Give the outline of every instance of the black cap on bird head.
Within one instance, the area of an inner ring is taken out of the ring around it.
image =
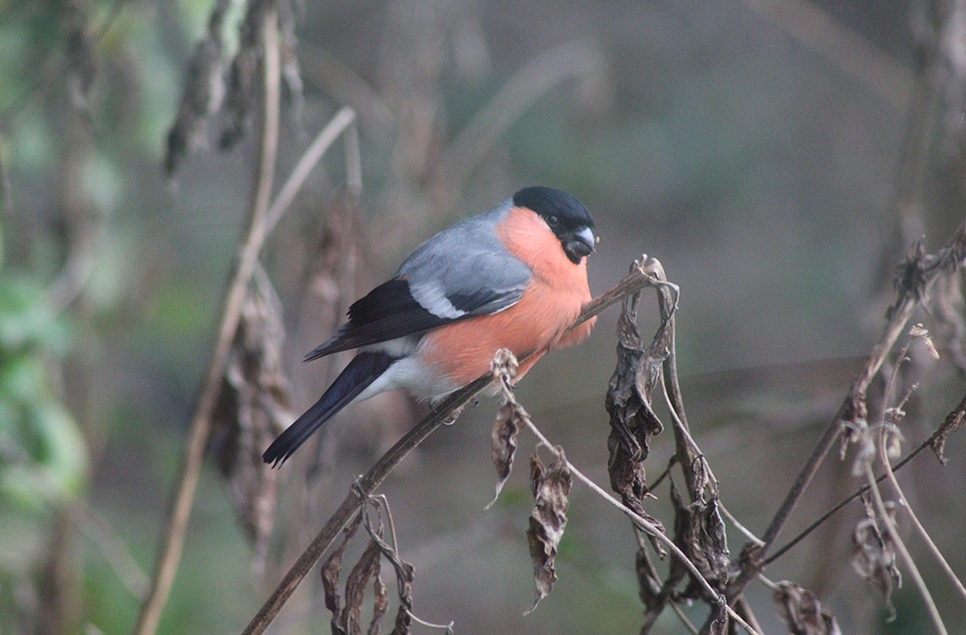
[[[566,255],[574,264],[579,264],[582,258],[587,256],[594,251],[596,240],[593,233],[594,221],[586,207],[571,195],[561,190],[545,187],[535,186],[522,189],[513,195],[512,201],[515,206],[528,208],[543,218],[560,241]]]

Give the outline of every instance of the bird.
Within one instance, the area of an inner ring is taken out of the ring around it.
[[[522,189],[484,213],[461,220],[421,244],[405,258],[393,277],[350,305],[347,321],[328,339],[305,356],[305,362],[356,348],[358,352],[316,403],[284,430],[264,452],[263,461],[276,467],[285,462],[320,427],[346,406],[386,391],[403,388],[418,400],[435,402],[486,373],[496,352],[504,347],[522,359],[516,377],[517,382],[550,349],[569,347],[588,338],[596,318],[571,329],[584,304],[591,299],[587,275],[587,257],[595,251],[594,221],[587,208],[573,196],[559,189],[533,185]]]

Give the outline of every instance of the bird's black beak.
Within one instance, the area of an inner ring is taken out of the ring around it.
[[[580,230],[571,233],[566,238],[563,245],[565,252],[570,260],[576,264],[579,264],[581,258],[588,256],[595,251],[595,244],[596,240],[592,230],[588,227],[585,227]]]

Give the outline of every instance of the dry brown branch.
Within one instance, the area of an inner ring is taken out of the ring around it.
[[[966,255],[966,224],[959,227],[944,247],[933,254],[923,255],[918,252],[906,262],[898,281],[897,299],[888,312],[884,332],[870,354],[838,411],[830,422],[798,477],[762,538],[764,545],[751,547],[738,577],[730,583],[727,592],[729,602],[733,602],[763,567],[765,557],[841,431],[843,423],[866,419],[866,395],[870,384],[906,326],[913,313],[921,304],[930,288],[940,276],[960,267]]]
[[[769,565],[783,555],[844,507],[866,494],[870,489],[870,485],[865,485],[832,507],[781,547],[777,549],[761,562],[763,566]],[[935,447],[938,441],[948,435],[949,430],[944,422],[927,438],[904,458],[891,468],[893,472],[898,472],[925,450]],[[966,397],[946,418],[946,422],[963,412],[966,407]],[[876,483],[880,483],[888,478],[888,474],[883,474],[876,478]],[[757,543],[761,543],[760,539],[754,538]]]
[[[216,404],[224,370],[258,255],[266,237],[264,220],[269,206],[275,168],[278,138],[280,90],[280,62],[276,13],[268,10],[260,26],[263,52],[264,106],[258,163],[249,224],[223,305],[221,324],[206,376],[198,397],[186,444],[181,478],[171,509],[164,543],[158,558],[148,594],[140,609],[135,635],[152,635],[156,632],[179,562],[206,446],[211,428],[211,416]]]
[[[885,527],[891,542],[896,547],[912,577],[920,594],[926,606],[933,624],[940,635],[947,635],[947,631],[932,597],[922,577],[914,560],[908,551],[897,530],[894,519],[887,509],[877,485],[871,467],[866,466],[866,479],[870,487],[878,514]],[[880,450],[883,454],[882,461],[888,462],[884,445],[880,445]]]
[[[287,181],[283,185],[265,216],[263,232],[266,236],[270,234],[289,207],[314,168],[339,136],[345,133],[347,177],[350,194],[357,201],[361,190],[360,163],[358,149],[358,137],[354,125],[357,116],[352,108],[344,107],[337,112],[317,136],[298,162]]]
[[[514,358],[506,351],[502,367],[494,361],[494,375],[498,377],[502,396],[505,402],[513,407],[519,419],[534,435],[542,445],[546,447],[565,463],[571,474],[583,483],[599,496],[629,517],[634,524],[669,550],[678,562],[684,566],[693,577],[711,597],[718,598],[720,603],[724,604],[724,599],[705,577],[698,568],[678,546],[675,542],[650,520],[641,515],[608,493],[566,459],[563,454],[537,427],[528,413],[517,401],[513,393],[510,378],[516,371],[510,372],[509,366],[517,364]],[[724,606],[729,615],[750,634],[759,633],[729,606]],[[663,278],[655,280],[654,286],[659,288],[667,282]]]
[[[358,511],[364,501],[388,476],[403,459],[440,426],[458,416],[459,411],[493,382],[493,375],[487,374],[452,394],[437,406],[436,410],[417,424],[391,448],[362,476],[356,481],[338,508],[284,576],[243,632],[247,635],[255,635],[265,630],[324,553],[331,545],[342,529]],[[656,282],[653,270],[656,260],[642,256],[640,263],[629,275],[616,285],[584,306],[573,327],[581,324],[628,295]]]

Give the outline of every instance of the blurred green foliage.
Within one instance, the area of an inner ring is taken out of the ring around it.
[[[36,509],[82,494],[87,478],[87,455],[85,443],[75,421],[54,390],[49,376],[51,359],[62,358],[68,341],[66,325],[52,313],[43,288],[32,280],[3,278],[0,282],[0,494],[26,506]]]

